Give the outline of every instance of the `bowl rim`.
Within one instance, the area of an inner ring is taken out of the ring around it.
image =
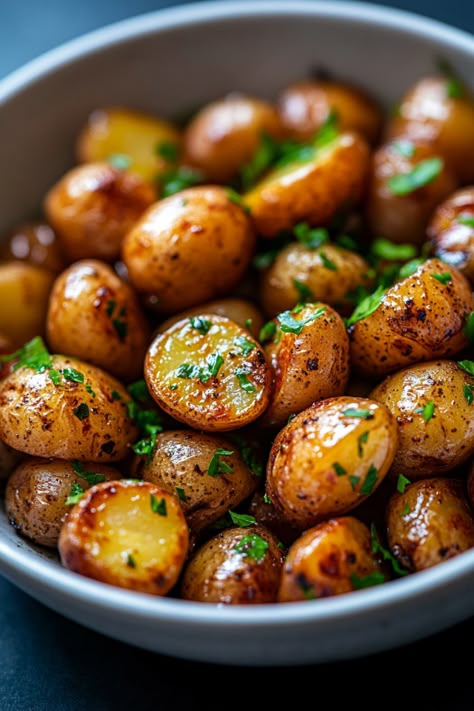
[[[33,579],[45,589],[73,597],[86,604],[137,617],[161,619],[197,626],[245,624],[260,628],[277,623],[282,626],[298,623],[340,621],[349,616],[382,610],[394,603],[398,605],[417,601],[433,590],[440,592],[455,582],[459,584],[474,577],[474,549],[430,569],[371,588],[329,598],[308,601],[303,605],[280,604],[238,605],[213,605],[166,597],[158,597],[130,591],[89,579],[65,569],[55,562],[41,557],[36,558],[19,544],[0,537],[0,570],[15,581]],[[295,0],[253,0],[247,3],[212,1],[158,10],[115,22],[66,42],[32,60],[0,80],[0,107],[39,80],[83,58],[106,50],[119,44],[147,36],[193,25],[224,21],[261,19],[267,17],[299,17],[310,16],[361,24],[374,28],[380,27],[435,41],[448,48],[474,55],[474,37],[467,32],[421,15],[385,6],[376,6],[365,3]]]

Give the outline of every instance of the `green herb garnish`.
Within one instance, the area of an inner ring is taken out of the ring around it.
[[[338,271],[338,268],[336,264],[328,258],[324,251],[319,251],[319,256],[324,267],[332,271]]]
[[[471,376],[474,376],[474,361],[470,360],[463,360],[457,362],[457,365]]]
[[[291,311],[286,311],[278,315],[277,319],[280,325],[281,331],[285,333],[291,333],[300,334],[304,327],[318,318],[326,312],[326,307],[320,307],[306,319],[299,321],[294,318]]]
[[[448,284],[448,283],[452,282],[452,277],[451,273],[447,272],[443,272],[445,273],[434,273],[430,275],[430,276],[438,281],[444,285]]]
[[[257,523],[255,517],[247,514],[240,514],[229,510],[229,514],[232,521],[235,525],[242,527],[247,527],[253,525]]]
[[[378,258],[390,261],[404,261],[415,257],[417,251],[415,246],[412,244],[397,244],[383,238],[379,238],[374,241],[371,246],[371,253]]]
[[[387,184],[390,190],[394,195],[403,196],[410,194],[430,183],[439,175],[443,168],[444,163],[442,159],[438,157],[433,157],[422,161],[413,167],[411,171],[390,177]]]
[[[217,376],[220,369],[224,362],[224,358],[218,353],[214,353],[210,355],[206,359],[210,375],[213,377]]]
[[[293,232],[298,241],[301,243],[307,248],[311,250],[315,250],[323,244],[329,241],[329,231],[325,228],[312,228],[305,222],[294,225]]]
[[[358,437],[358,454],[359,458],[363,458],[363,444],[366,444],[368,440],[369,436],[369,431],[366,431]]]
[[[298,302],[310,302],[315,300],[314,295],[311,289],[304,283],[296,279],[293,279],[293,284],[299,295]]]
[[[401,139],[392,142],[391,147],[404,157],[409,158],[414,157],[415,147],[412,141],[405,139]]]
[[[396,488],[399,493],[404,493],[407,485],[409,485],[411,482],[408,478],[401,474],[400,473],[397,480],[397,484]]]
[[[165,498],[161,498],[159,502],[154,494],[150,494],[150,503],[152,511],[162,516],[167,516],[167,507]]]
[[[178,496],[179,499],[184,502],[187,502],[188,499],[183,488],[179,487],[176,487],[176,492]]]
[[[402,511],[401,512],[401,516],[405,516],[410,513],[410,507],[408,503],[406,503]]]
[[[420,413],[427,424],[433,416],[435,409],[435,403],[431,400],[424,406],[416,409],[414,413]]]
[[[106,478],[104,474],[96,473],[86,469],[85,465],[77,460],[72,460],[71,464],[74,472],[76,475],[86,480],[89,486],[93,486],[99,483],[104,482]]]
[[[71,382],[80,383],[84,383],[84,375],[78,371],[72,368],[65,367],[63,371],[64,378]]]
[[[463,329],[463,332],[466,336],[469,342],[470,343],[474,343],[474,311],[469,314],[467,318],[466,323]]]
[[[360,418],[361,419],[374,419],[374,413],[368,409],[348,408],[342,411],[342,413],[344,416]]]
[[[255,392],[256,389],[254,384],[249,380],[247,371],[240,369],[235,370],[235,374],[239,382],[241,388],[246,392]]]
[[[224,461],[221,461],[220,457],[226,456],[230,456],[235,453],[231,450],[227,450],[223,448],[218,448],[212,457],[207,470],[208,475],[212,477],[216,477],[220,474],[232,473],[233,469],[233,466]]]
[[[332,466],[337,476],[342,476],[347,474],[347,472],[342,465],[337,462],[333,462]]]
[[[158,176],[157,180],[160,197],[168,197],[189,187],[199,184],[203,180],[203,176],[201,172],[188,167],[181,167],[167,172]]]
[[[468,226],[474,228],[474,216],[466,215],[461,215],[457,218],[457,222],[463,225]]]
[[[90,414],[88,405],[85,403],[80,403],[74,410],[74,415],[81,421],[88,418]]]
[[[210,329],[212,325],[211,321],[200,316],[192,316],[189,320],[191,326],[198,331],[203,335],[206,335]]]
[[[74,505],[78,503],[82,497],[84,493],[84,489],[77,483],[73,482],[70,492],[66,499],[65,504],[68,506]]]
[[[361,301],[357,306],[351,315],[346,321],[346,326],[350,326],[359,321],[366,318],[376,311],[380,305],[386,289],[382,286],[379,286],[376,290]]]
[[[175,142],[164,141],[159,143],[156,147],[156,154],[165,160],[169,162],[174,163],[178,161],[179,153],[179,147]]]
[[[371,533],[371,542],[372,550],[375,554],[379,553],[382,555],[383,559],[390,562],[395,573],[399,576],[403,576],[408,574],[408,571],[404,569],[390,551],[385,548],[380,541],[375,524],[373,522],[370,527]]]
[[[264,558],[269,545],[262,537],[257,534],[250,534],[243,537],[234,549],[238,553],[251,558],[257,562],[261,562]]]
[[[371,494],[378,479],[376,467],[372,463],[368,470],[364,481],[362,487],[361,485],[360,494],[367,495]]]
[[[131,553],[127,554],[127,559],[126,563],[128,567],[132,568],[136,568],[136,564],[135,560],[132,555]]]
[[[278,144],[267,132],[261,132],[260,141],[256,151],[249,162],[242,167],[240,173],[240,181],[244,190],[249,190],[272,164],[279,154],[279,149]]]
[[[464,384],[463,389],[463,394],[466,401],[468,405],[471,405],[474,399],[474,385],[470,384]]]
[[[244,336],[234,338],[234,345],[240,348],[241,352],[244,357],[248,356],[255,347],[256,344]]]
[[[7,362],[16,361],[13,366],[13,370],[16,371],[21,367],[25,367],[33,370],[39,373],[43,373],[48,369],[52,368],[52,360],[41,337],[37,336],[23,346],[12,354],[0,356],[0,362]]]
[[[385,576],[379,572],[375,572],[366,576],[360,577],[353,573],[350,574],[350,580],[352,584],[354,590],[358,590],[363,589],[382,584],[386,581]]]
[[[277,330],[277,324],[273,321],[269,321],[264,325],[260,331],[259,336],[259,340],[263,343],[270,340],[274,338]]]

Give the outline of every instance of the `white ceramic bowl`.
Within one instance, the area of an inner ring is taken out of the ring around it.
[[[0,83],[0,121],[3,139],[0,172],[1,195],[0,234],[36,209],[47,188],[71,165],[73,141],[90,110],[102,105],[121,104],[172,116],[234,89],[272,98],[283,85],[306,75],[314,66],[325,66],[336,75],[358,81],[391,106],[417,77],[432,71],[436,57],[447,57],[466,78],[474,77],[474,38],[435,22],[401,12],[355,3],[272,2],[197,4],[138,17],[95,32],[42,56]],[[200,604],[133,593],[86,579],[62,569],[57,559],[19,538],[0,511],[0,571],[15,584],[51,608],[95,630],[147,649],[194,660],[253,665],[296,664],[349,658],[401,645],[439,631],[474,614],[474,551],[470,551],[435,568],[377,587],[323,600],[295,604],[230,607]]]

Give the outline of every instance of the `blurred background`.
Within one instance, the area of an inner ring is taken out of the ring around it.
[[[78,2],[68,2],[64,0],[23,0],[14,1],[0,0],[0,78],[43,52],[84,33],[110,23],[132,16],[171,6],[188,4],[190,0],[82,0]],[[474,32],[474,0],[389,0],[382,3],[370,2],[370,4],[384,5],[416,12],[445,22],[470,32]],[[240,4],[245,5],[248,0],[240,0]]]

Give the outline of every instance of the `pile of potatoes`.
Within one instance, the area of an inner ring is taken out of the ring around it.
[[[18,225],[4,238],[0,253],[0,476],[4,485],[6,516],[21,536],[58,551],[62,566],[96,580],[135,591],[209,603],[250,604],[314,600],[377,585],[430,568],[474,546],[474,102],[464,82],[451,71],[419,79],[390,114],[361,88],[333,79],[307,78],[282,89],[273,102],[235,92],[207,103],[182,125],[124,107],[105,107],[90,114],[76,142],[76,164],[44,195],[42,219]]]

